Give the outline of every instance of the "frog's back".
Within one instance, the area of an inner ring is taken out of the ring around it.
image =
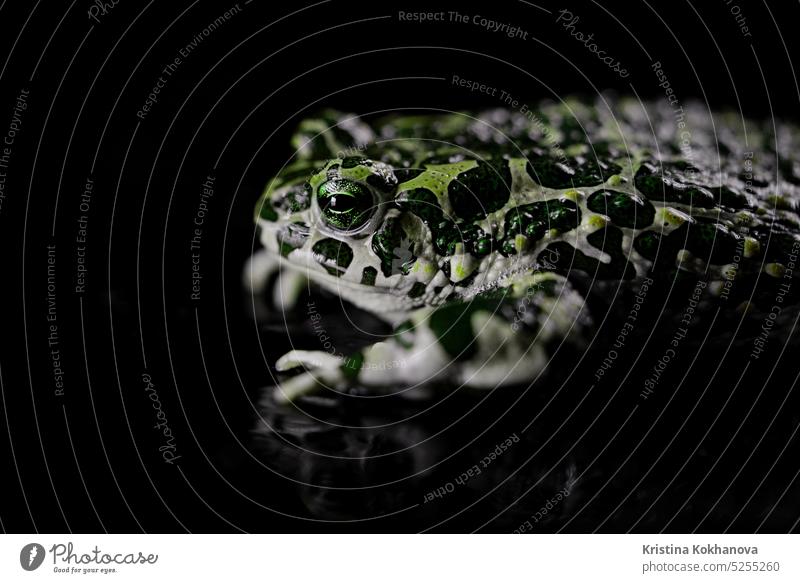
[[[707,281],[713,294],[742,301],[752,298],[755,281],[764,280],[761,290],[770,298],[779,284],[795,277],[793,267],[800,245],[800,166],[796,159],[799,132],[795,127],[753,123],[730,114],[710,115],[697,104],[677,112],[666,105],[600,98],[593,104],[572,100],[513,111],[498,109],[481,112],[426,112],[416,115],[391,115],[368,123],[352,115],[328,112],[320,118],[304,122],[294,141],[302,157],[338,157],[355,163],[364,158],[390,164],[397,178],[396,207],[417,215],[430,235],[429,246],[462,296],[491,287],[513,270],[552,271],[568,276],[574,273],[600,280],[636,281],[648,276],[671,277],[690,273]]]

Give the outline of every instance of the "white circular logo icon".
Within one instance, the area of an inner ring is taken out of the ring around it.
[[[37,543],[29,543],[23,547],[20,553],[20,563],[23,569],[27,571],[32,571],[40,567],[44,560],[46,552],[43,546]]]

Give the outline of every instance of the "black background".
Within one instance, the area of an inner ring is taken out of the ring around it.
[[[377,410],[320,411],[343,425],[398,422],[382,431],[325,431],[302,442],[296,427],[317,426],[288,411],[265,412],[299,443],[254,435],[262,387],[272,384],[269,365],[290,345],[281,323],[255,324],[241,286],[241,268],[253,247],[252,207],[269,177],[293,154],[288,141],[297,121],[326,106],[359,113],[420,108],[447,109],[502,105],[495,99],[452,86],[453,74],[505,89],[526,103],[609,90],[651,99],[664,97],[650,64],[660,61],[678,95],[752,117],[795,119],[799,95],[792,60],[797,53],[797,5],[779,8],[762,1],[582,4],[495,2],[475,8],[453,3],[358,3],[333,0],[310,7],[254,0],[198,45],[170,78],[144,121],[136,116],[165,66],[232,3],[122,0],[95,23],[88,18],[89,1],[36,3],[9,0],[0,7],[1,131],[5,130],[20,90],[31,92],[14,145],[0,218],[3,301],[2,406],[0,425],[3,490],[0,518],[5,531],[177,531],[512,530],[545,503],[563,482],[571,464],[590,470],[554,520],[540,524],[536,530],[615,531],[792,529],[798,516],[794,435],[799,421],[792,388],[798,366],[783,359],[765,386],[772,362],[744,381],[730,402],[726,401],[739,375],[709,347],[686,379],[676,378],[626,422],[639,389],[606,385],[586,396],[587,382],[574,382],[537,422],[536,430],[479,481],[440,501],[409,509],[529,422],[550,394],[540,386],[519,402],[509,393],[488,396],[471,415],[477,397],[458,395],[409,422],[414,405],[390,403]],[[58,333],[65,381],[64,396],[55,396],[47,340],[47,250],[56,244]],[[399,22],[398,11],[455,10],[521,26],[529,40],[511,39],[471,24]],[[190,231],[207,175],[215,175],[215,194],[202,232],[202,299],[191,301]],[[631,76],[622,80],[555,23],[554,13],[564,7],[580,17],[579,30],[594,32],[597,43],[625,65]],[[94,181],[88,224],[86,292],[75,293],[77,216],[86,177]],[[146,372],[153,380],[177,442],[178,463],[163,463],[154,413],[141,379]],[[388,453],[436,434],[426,444],[363,464],[297,453],[298,444],[336,456]],[[366,487],[350,492],[301,486],[287,477],[316,484]],[[729,9],[738,4],[753,37],[744,37]],[[294,322],[293,342],[302,345],[302,322]],[[656,429],[630,453],[658,417]],[[465,451],[427,470],[465,445]]]

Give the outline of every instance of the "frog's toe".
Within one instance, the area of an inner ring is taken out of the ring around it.
[[[341,358],[322,351],[293,350],[280,357],[276,363],[275,367],[280,372],[284,372],[295,368],[302,367],[308,369],[335,368],[339,367],[343,361]]]
[[[340,389],[345,379],[341,371],[342,358],[322,351],[293,350],[282,356],[276,363],[276,368],[279,372],[283,372],[302,367],[305,371],[282,382],[273,390],[273,398],[280,403],[288,403],[304,395],[314,392],[323,387],[331,388],[335,390]]]
[[[274,400],[279,403],[288,403],[293,401],[300,397],[317,391],[322,388],[337,390],[341,389],[345,379],[338,367],[334,368],[326,368],[305,372],[287,379],[274,388],[272,395]]]

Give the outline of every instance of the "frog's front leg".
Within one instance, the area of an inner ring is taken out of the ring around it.
[[[322,389],[341,392],[356,384],[371,390],[386,392],[395,389],[404,391],[407,396],[421,391],[414,391],[419,384],[436,379],[445,370],[450,359],[437,342],[424,323],[432,310],[426,308],[412,312],[408,321],[398,326],[393,335],[385,340],[371,344],[360,351],[346,357],[321,351],[294,350],[281,357],[276,364],[277,371],[282,372],[303,367],[303,372],[284,381],[275,388],[273,395],[276,400],[286,403],[300,396]]]
[[[485,389],[531,381],[547,365],[550,351],[561,342],[580,344],[590,319],[583,313],[583,299],[565,279],[549,274],[547,278],[527,277],[509,285],[503,292],[412,312],[408,320],[400,325],[392,336],[346,358],[338,358],[326,353],[293,352],[281,359],[279,368],[286,369],[302,365],[307,370],[276,387],[275,396],[278,400],[287,401],[322,387],[341,392],[354,384],[382,392],[406,392],[411,396],[417,388],[431,384],[444,384]]]
[[[293,308],[304,289],[308,288],[309,282],[307,276],[300,270],[283,268],[279,259],[263,248],[251,256],[246,263],[243,270],[243,281],[245,288],[258,298],[264,298],[269,284],[273,276],[277,274],[271,289],[271,301],[275,309],[285,311]]]

